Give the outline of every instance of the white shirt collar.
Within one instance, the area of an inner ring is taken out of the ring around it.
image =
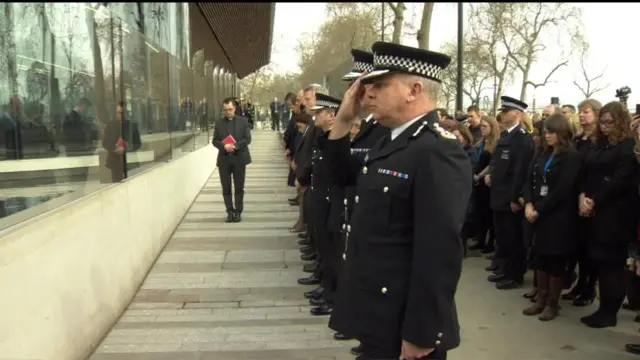
[[[370,122],[373,118],[373,114],[368,115],[364,120],[366,124],[367,123]]]
[[[427,114],[425,113],[409,121],[398,127],[393,129],[391,132],[391,140],[393,140],[396,138],[409,127],[414,123]]]
[[[515,128],[519,126],[519,123],[516,123],[515,125],[507,129],[508,133],[511,133]]]

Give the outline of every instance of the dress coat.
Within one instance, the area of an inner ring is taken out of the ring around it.
[[[362,341],[397,344],[403,339],[424,348],[437,348],[444,351],[457,347],[460,340],[459,327],[454,297],[461,272],[463,247],[459,234],[465,217],[471,189],[471,168],[469,159],[454,135],[439,127],[437,111],[427,114],[407,128],[393,140],[386,136],[375,144],[365,157],[363,166],[354,172],[354,167],[346,168],[348,179],[356,179],[356,191],[353,213],[346,230],[350,237],[350,249],[340,283],[330,328],[351,335]],[[349,138],[328,141],[325,147],[325,154],[333,164],[348,156],[351,148]]]
[[[539,153],[532,163],[523,192],[525,203],[531,203],[540,216],[531,225],[533,233],[533,253],[539,255],[567,255],[576,251],[576,239],[579,208],[578,203],[578,183],[581,166],[581,156],[576,150],[570,149],[552,156],[546,152]],[[550,158],[551,160],[545,173],[545,167]]]

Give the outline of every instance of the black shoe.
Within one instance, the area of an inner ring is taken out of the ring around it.
[[[499,266],[497,265],[491,265],[487,267],[484,269],[487,271],[493,272],[499,269]]]
[[[583,295],[585,294],[581,294],[573,300],[572,305],[578,307],[585,307],[593,303],[594,302],[595,294]]]
[[[288,202],[297,202],[298,201],[297,198],[296,196],[296,198],[292,198],[288,199]]]
[[[487,280],[490,282],[496,283],[501,281],[505,279],[505,275],[503,274],[496,273],[489,276]]]
[[[298,238],[302,239],[306,239],[308,238],[308,234],[305,232],[297,234]]]
[[[306,261],[312,261],[316,259],[317,258],[317,254],[315,253],[311,253],[307,254],[302,254],[301,256],[301,260]]]
[[[317,285],[321,283],[320,278],[315,275],[312,275],[307,278],[300,278],[297,280],[298,284],[303,285]]]
[[[307,246],[311,244],[311,241],[307,238],[303,238],[305,239],[302,239],[298,241],[298,245],[305,246]]]
[[[564,300],[572,301],[579,297],[581,292],[581,289],[577,286],[576,286],[572,289],[568,293],[561,295],[561,299]]]
[[[339,341],[352,340],[353,338],[342,333],[338,332],[336,333],[335,333],[333,337],[335,341],[336,340]]]
[[[225,220],[226,223],[230,223],[234,221],[234,212],[232,211],[228,211],[227,214],[227,216]]]
[[[309,300],[309,304],[313,306],[319,306],[326,305],[327,303],[325,299],[321,297],[322,298],[310,299]]]
[[[304,293],[305,298],[310,299],[317,299],[322,297],[324,293],[324,288],[321,286],[315,289]]]
[[[587,326],[593,328],[600,328],[613,327],[617,325],[617,315],[607,315],[602,312],[598,310],[596,312],[590,315],[580,318],[580,321]]]
[[[504,279],[496,283],[496,288],[500,290],[508,290],[520,288],[523,286],[523,281],[519,281],[508,279]]]
[[[332,309],[328,304],[324,304],[324,305],[314,308],[310,309],[310,313],[315,316],[322,316],[329,315],[332,313]]]
[[[310,245],[300,248],[300,252],[303,254],[310,254],[316,251],[315,250],[312,246],[311,246]]]
[[[468,249],[469,250],[483,250],[485,245],[481,243],[476,243],[474,244],[469,246]]]
[[[359,344],[359,345],[350,349],[351,354],[355,355],[356,356],[362,355],[364,351],[363,352],[363,348],[362,344]]]
[[[289,201],[289,204],[292,206],[299,206],[299,202],[297,201]]]
[[[626,344],[625,347],[625,351],[636,355],[640,355],[640,344]]]
[[[318,264],[317,262],[313,262],[315,263],[305,264],[303,267],[303,272],[312,273],[313,273],[317,270]]]
[[[233,222],[238,223],[236,222],[241,222],[242,220],[241,216],[241,212],[239,211],[235,211],[234,213]]]

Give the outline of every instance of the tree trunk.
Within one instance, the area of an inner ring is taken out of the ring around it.
[[[418,44],[418,48],[428,50],[429,48],[430,28],[434,5],[433,1],[428,3],[424,3],[424,6],[421,21],[421,25],[417,35]]]
[[[529,65],[526,70],[521,72],[523,76],[522,78],[520,100],[525,101],[527,95],[527,91],[528,83],[527,85],[528,80],[529,70]]]
[[[392,42],[397,44],[401,43],[402,32],[404,23],[404,16],[405,6],[403,2],[398,2],[395,6],[390,3],[391,7],[394,12],[393,27]]]
[[[18,88],[16,56],[16,47],[14,39],[14,29],[13,22],[14,18],[13,13],[13,3],[3,3],[5,19],[4,20],[5,26],[2,30],[3,34],[0,37],[1,41],[0,46],[3,50],[5,57],[6,69],[9,81],[9,89],[12,96],[18,94]]]
[[[106,108],[105,93],[105,86],[104,73],[102,59],[102,55],[99,42],[99,38],[97,32],[97,26],[95,18],[96,9],[90,7],[90,4],[87,4],[86,15],[86,21],[90,39],[94,67],[95,91],[95,104],[98,116],[100,117],[100,122],[104,124],[109,121],[108,116],[108,112]]]

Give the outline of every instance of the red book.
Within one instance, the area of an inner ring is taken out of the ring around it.
[[[116,146],[116,148],[126,148],[128,146],[127,142],[121,138],[117,141]]]
[[[222,144],[225,145],[235,145],[236,143],[236,141],[233,136],[229,135],[223,141],[222,139]]]

